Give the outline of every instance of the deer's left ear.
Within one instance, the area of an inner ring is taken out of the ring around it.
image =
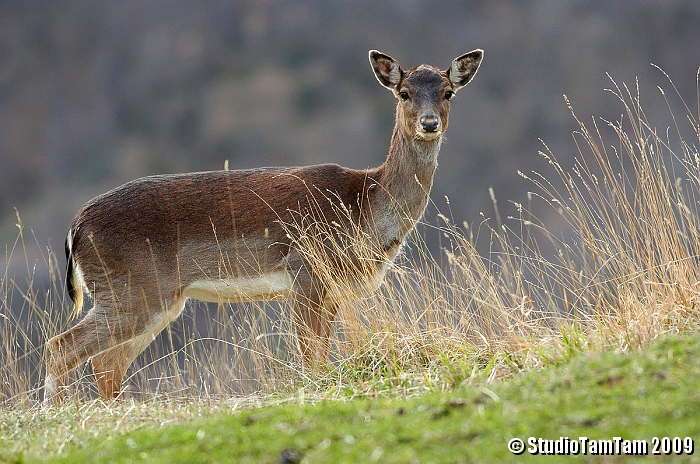
[[[459,89],[467,84],[475,75],[479,67],[483,57],[483,50],[477,49],[463,55],[453,60],[449,69],[447,69],[446,73],[453,87],[455,92]]]

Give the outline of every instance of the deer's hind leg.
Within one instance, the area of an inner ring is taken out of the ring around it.
[[[114,398],[119,392],[124,373],[133,360],[152,340],[154,335],[161,331],[168,323],[178,316],[184,306],[185,298],[173,298],[173,304],[151,311],[146,310],[136,311],[132,308],[143,308],[143,300],[138,302],[138,306],[127,306],[132,310],[121,310],[110,305],[96,304],[77,325],[47,342],[45,353],[46,370],[44,403],[49,404],[59,403],[65,399],[65,392],[70,373],[80,364],[92,357],[97,358],[93,365],[98,378],[98,387],[102,398],[107,399]]]
[[[133,361],[141,351],[139,340],[141,336],[100,353],[91,357],[91,361],[100,397],[103,399],[116,399],[120,395],[123,379],[126,371]]]
[[[92,356],[91,361],[100,397],[104,399],[117,399],[121,393],[124,376],[129,367],[140,353],[144,351],[147,347],[163,329],[179,315],[184,307],[186,299],[181,297],[172,304],[167,312],[162,313],[163,317],[158,320],[144,333],[124,343]]]

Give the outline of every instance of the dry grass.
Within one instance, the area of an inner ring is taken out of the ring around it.
[[[311,374],[301,369],[287,306],[264,303],[214,307],[192,303],[181,319],[163,333],[130,370],[126,396],[141,402],[102,407],[119,420],[144,405],[161,405],[175,417],[193,417],[210,408],[229,408],[281,398],[349,397],[380,394],[411,394],[507,376],[519,371],[563,359],[589,348],[628,350],[642,346],[663,333],[696,330],[700,249],[700,157],[696,143],[700,140],[698,117],[681,101],[685,113],[675,126],[659,135],[641,109],[639,91],[613,85],[612,94],[621,101],[625,116],[617,123],[580,122],[575,138],[579,151],[575,168],[566,172],[547,149],[543,154],[554,168],[554,178],[530,174],[535,190],[524,204],[514,203],[519,215],[502,220],[496,208],[494,220],[482,222],[476,230],[442,215],[437,227],[443,236],[445,261],[432,256],[418,231],[390,271],[380,291],[341,306],[334,331],[331,366]],[[6,270],[0,284],[0,399],[7,414],[35,407],[41,396],[43,341],[68,327],[69,305],[63,287],[63,264],[51,251],[35,244],[41,258],[32,263],[20,215],[18,239],[6,252]],[[297,243],[321,264],[328,256],[323,247],[339,246],[352,256],[356,265],[344,268],[340,276],[330,267],[318,267],[329,281],[347,281],[365,265],[372,265],[376,251],[365,241],[356,241],[353,234],[328,242],[312,223],[291,224]],[[95,390],[87,365],[72,376],[73,417],[93,416]],[[530,212],[535,202],[547,202],[567,226],[567,234],[558,236]],[[9,274],[22,259],[27,270],[26,276]],[[475,245],[486,240],[490,253],[480,256]],[[605,141],[606,130],[614,135],[614,146]]]

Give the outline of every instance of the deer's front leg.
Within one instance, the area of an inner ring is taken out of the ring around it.
[[[303,287],[298,287],[294,294],[293,307],[293,312],[298,341],[304,365],[308,367],[318,366],[328,361],[329,340],[332,324],[338,309],[338,303],[324,297],[326,292],[315,285],[308,285]]]

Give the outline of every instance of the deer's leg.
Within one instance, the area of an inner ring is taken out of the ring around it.
[[[329,344],[329,339],[333,320],[338,308],[338,304],[332,300],[324,298],[324,292],[315,291],[312,286],[308,286],[306,291],[299,289],[295,292],[293,304],[293,312],[296,328],[298,341],[304,364],[309,367],[326,362],[328,358]]]
[[[109,319],[109,310],[105,310],[96,304],[87,314],[84,319],[67,331],[50,339],[46,344],[45,353],[46,372],[44,404],[54,404],[62,402],[65,398],[65,391],[69,376],[76,366],[86,360],[91,356],[100,352],[120,342],[119,338],[115,339],[114,334],[110,328]]]
[[[142,337],[137,338],[107,350],[96,355],[92,356],[91,360],[99,394],[102,399],[116,399],[121,391],[121,386],[125,372],[136,357],[142,351],[137,346],[136,340]]]
[[[184,307],[186,299],[180,298],[174,302],[164,316],[144,333],[124,343],[93,356],[91,360],[99,394],[102,399],[117,399],[121,391],[124,376],[128,368],[139,354],[147,348],[155,337],[159,333],[174,319],[179,315]]]
[[[45,353],[46,371],[44,403],[49,404],[59,403],[65,399],[65,391],[71,371],[89,358],[106,351],[104,356],[97,358],[97,373],[107,373],[98,383],[102,398],[114,398],[115,383],[120,386],[123,373],[133,360],[152,340],[153,335],[157,333],[178,315],[184,306],[184,299],[178,299],[169,309],[151,312],[145,311],[120,311],[108,306],[95,305],[78,324],[60,335],[54,337],[47,342]]]

